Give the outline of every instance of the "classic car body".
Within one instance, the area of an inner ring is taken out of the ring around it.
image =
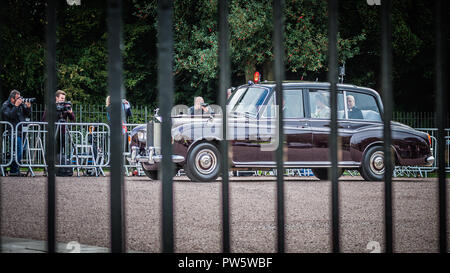
[[[287,156],[284,164],[286,168],[311,168],[316,176],[321,179],[327,179],[327,171],[331,165],[329,154],[330,115],[329,108],[329,83],[307,82],[283,83],[283,93],[284,97],[282,105],[285,140],[284,145]],[[277,134],[277,105],[275,97],[275,85],[271,83],[263,83],[239,86],[227,102],[228,133],[226,138],[230,144],[231,158],[230,169],[255,169],[276,168],[274,149],[279,145]],[[366,180],[382,180],[384,176],[382,102],[377,92],[371,89],[345,84],[338,84],[338,130],[340,147],[338,166],[342,169],[357,169]],[[214,181],[220,174],[221,164],[219,142],[222,138],[222,116],[219,109],[216,113],[199,116],[190,116],[180,112],[172,117],[173,161],[176,165],[176,169],[183,168],[192,181]],[[428,166],[434,163],[431,148],[431,141],[429,135],[397,122],[392,122],[392,148],[395,165],[410,165]],[[132,155],[129,160],[140,163],[148,176],[153,179],[157,179],[161,154],[158,142],[160,124],[156,121],[149,124],[135,128],[132,133]],[[353,107],[346,100],[352,100],[357,107]]]

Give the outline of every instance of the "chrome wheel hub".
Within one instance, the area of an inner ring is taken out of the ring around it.
[[[217,165],[217,158],[213,151],[212,151],[208,149],[205,149],[198,152],[195,159],[195,165],[197,170],[202,174],[206,175],[212,173],[215,169]]]
[[[384,162],[384,156],[383,152],[379,151],[376,151],[370,158],[370,167],[371,171],[378,175],[383,174],[384,174],[385,169]]]
[[[212,162],[212,160],[210,155],[203,155],[200,159],[200,166],[205,169],[210,167]]]

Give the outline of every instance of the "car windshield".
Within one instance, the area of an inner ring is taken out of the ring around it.
[[[241,97],[243,93],[248,89],[244,88],[239,88],[241,89],[237,89],[231,96],[228,101],[228,109],[233,109],[236,103]]]
[[[250,87],[244,91],[243,95],[239,97],[232,109],[232,112],[234,112],[242,114],[246,114],[257,115],[259,109],[262,105],[268,93],[267,89],[256,87]]]

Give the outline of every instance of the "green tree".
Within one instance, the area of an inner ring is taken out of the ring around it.
[[[176,98],[179,103],[186,103],[185,97],[191,98],[196,95],[202,95],[210,100],[216,100],[216,95],[218,75],[218,23],[217,0],[209,1],[174,1],[174,72],[177,85],[177,91]],[[255,70],[262,70],[263,79],[273,80],[272,15],[272,1],[268,0],[260,1],[235,1],[230,1],[229,16],[232,71],[234,84],[240,84],[251,79]],[[294,1],[287,1],[285,10],[286,24],[286,68],[296,75],[304,75],[326,71],[327,57],[327,4],[323,1]],[[355,34],[344,37],[339,36],[339,58],[342,63],[359,53],[358,43],[366,38],[363,31]],[[154,13],[157,4],[153,1],[145,5],[136,4],[143,12]]]
[[[45,46],[44,39],[44,22],[45,7],[43,3],[32,1],[18,1],[10,0],[6,2],[2,2],[2,7],[0,11],[0,80],[4,97],[7,96],[12,89],[17,89],[25,96],[43,96],[45,88],[44,61]]]
[[[81,6],[69,6],[62,0],[57,11],[57,50],[58,88],[66,90],[73,102],[103,104],[107,93],[107,54],[106,3],[97,1],[84,1]],[[394,62],[393,66],[395,106],[400,110],[432,110],[434,102],[434,58],[434,29],[433,4],[428,1],[396,0],[392,8]],[[193,96],[200,95],[208,102],[216,102],[218,86],[218,0],[186,1],[176,0],[174,4],[174,59],[175,103],[192,104]],[[13,89],[21,90],[23,95],[37,97],[42,103],[45,89],[45,2],[28,0],[5,0],[0,13],[0,84],[4,94]],[[157,0],[133,0],[124,2],[123,27],[124,48],[123,55],[124,81],[127,97],[133,104],[157,105]],[[264,79],[273,80],[272,15],[272,0],[251,1],[233,0],[229,2],[230,43],[232,86],[240,85],[251,79],[254,71],[258,70]],[[327,64],[327,1],[285,0],[285,58],[286,80],[326,80]],[[338,43],[339,61],[347,63],[345,82],[380,89],[380,6],[368,6],[365,1],[339,1],[339,24]],[[421,97],[421,104],[413,102],[416,97]]]

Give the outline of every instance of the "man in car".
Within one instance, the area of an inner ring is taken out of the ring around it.
[[[348,118],[351,119],[363,119],[362,111],[357,107],[356,108],[355,100],[354,96],[351,95],[347,95],[347,100],[348,114]]]

